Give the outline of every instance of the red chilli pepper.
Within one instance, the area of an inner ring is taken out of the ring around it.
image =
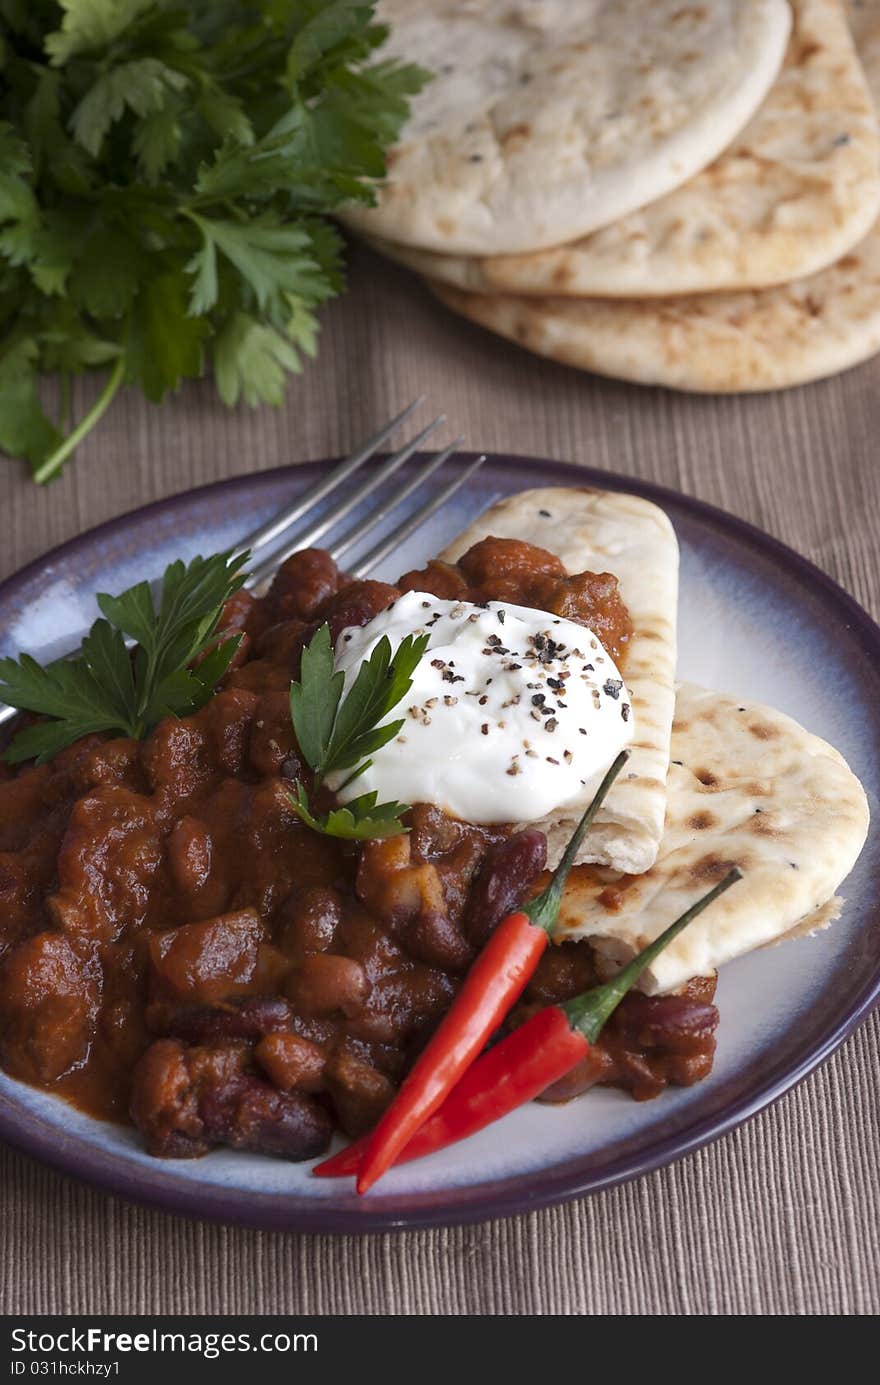
[[[596,1041],[606,1021],[651,962],[697,916],[741,877],[740,869],[735,868],[604,985],[592,989],[560,1005],[547,1006],[490,1049],[471,1066],[437,1112],[414,1135],[399,1156],[398,1162],[408,1162],[467,1138],[537,1096],[577,1065]],[[313,1173],[322,1178],[356,1175],[371,1137],[365,1136],[315,1167]]]
[[[502,921],[472,965],[450,1009],[404,1081],[396,1097],[368,1138],[357,1180],[357,1192],[364,1193],[385,1173],[422,1125],[435,1113],[524,990],[549,942],[549,935],[556,922],[564,887],[581,842],[611,786],[630,754],[623,750],[607,772],[593,800],[577,826],[549,885],[540,895]]]

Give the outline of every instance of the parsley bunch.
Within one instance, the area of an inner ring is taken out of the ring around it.
[[[373,201],[375,182],[385,174],[384,151],[396,136],[425,74],[409,64],[367,61],[387,31],[373,23],[373,0],[0,0],[0,449],[29,461],[38,482],[52,478],[106,409],[121,383],[138,384],[153,402],[210,364],[224,402],[280,403],[287,375],[315,352],[316,308],[342,288],[340,237],[323,216],[346,200]],[[93,367],[109,372],[97,402],[74,427],[67,417],[70,375]],[[48,371],[61,378],[61,418],[56,425],[40,405],[40,378]]]

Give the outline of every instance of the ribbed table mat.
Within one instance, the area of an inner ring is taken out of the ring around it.
[[[0,1312],[577,1314],[872,1313],[880,1310],[879,1023],[876,1014],[822,1069],[782,1101],[728,1137],[669,1168],[603,1195],[521,1218],[443,1231],[344,1239],[261,1233],[194,1223],[139,1209],[76,1184],[0,1146]],[[131,392],[121,398],[59,483],[38,491],[12,463],[0,463],[3,576],[74,534],[134,507],[216,478],[343,452],[422,391],[449,416],[447,438],[465,432],[469,446],[571,460],[661,482],[745,517],[808,556],[877,616],[880,609],[880,361],[809,388],[764,397],[703,398],[619,385],[541,361],[449,315],[411,279],[360,249],[352,254],[350,293],[325,312],[319,359],[292,385],[283,408],[228,412],[207,384],[190,387],[158,409]],[[75,392],[80,410],[94,394],[90,381]]]

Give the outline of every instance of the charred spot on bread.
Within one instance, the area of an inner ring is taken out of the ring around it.
[[[778,728],[766,722],[753,722],[748,725],[749,732],[759,740],[769,740],[777,738],[780,733]]]
[[[743,862],[729,857],[724,857],[712,852],[694,863],[689,872],[690,879],[696,882],[711,884],[721,879],[732,869],[736,866],[743,868]]]

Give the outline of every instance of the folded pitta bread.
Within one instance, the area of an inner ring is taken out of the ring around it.
[[[824,927],[840,911],[836,891],[853,866],[865,841],[869,817],[865,793],[839,752],[775,709],[683,683],[677,689],[665,829],[655,865],[638,879],[576,870],[566,891],[556,940],[588,937],[611,968],[638,952],[735,864],[743,869],[743,878],[675,939],[642,977],[641,987],[650,994],[674,990],[693,976],[709,974],[724,962],[789,935]]]
[[[440,556],[453,563],[476,542],[488,536],[523,539],[558,555],[569,573],[607,571],[616,576],[635,629],[620,668],[631,694],[634,727],[630,761],[609,795],[587,837],[578,860],[608,864],[620,871],[635,873],[647,870],[655,860],[663,830],[675,677],[678,570],[678,546],[671,523],[662,509],[636,496],[582,488],[542,488],[521,492],[491,507]],[[547,833],[550,865],[555,864],[603,775],[585,785],[583,799],[533,824]]]
[[[762,288],[818,272],[848,252],[867,234],[880,211],[880,140],[877,117],[840,0],[791,0],[794,23],[782,71],[755,116],[713,164],[667,196],[577,241],[532,254],[473,257],[437,253],[384,241],[372,241],[377,250],[426,276],[469,292],[638,298]]]
[[[567,242],[610,223],[681,185],[715,159],[753,116],[780,70],[790,29],[790,11],[786,0],[712,0],[711,4],[689,5],[677,0],[417,0],[382,0],[377,15],[392,28],[380,55],[419,61],[434,78],[414,100],[409,120],[389,160],[389,177],[375,208],[350,207],[342,215],[351,226],[422,248],[468,254],[517,253]]]
[[[852,367],[880,352],[880,224],[876,223],[864,240],[835,264],[819,273],[773,289],[650,300],[572,299],[470,294],[445,286],[432,286],[439,297],[452,309],[543,356],[611,377],[694,392],[729,393],[762,391],[800,385]],[[880,103],[880,7],[849,5],[859,52],[875,101]]]

